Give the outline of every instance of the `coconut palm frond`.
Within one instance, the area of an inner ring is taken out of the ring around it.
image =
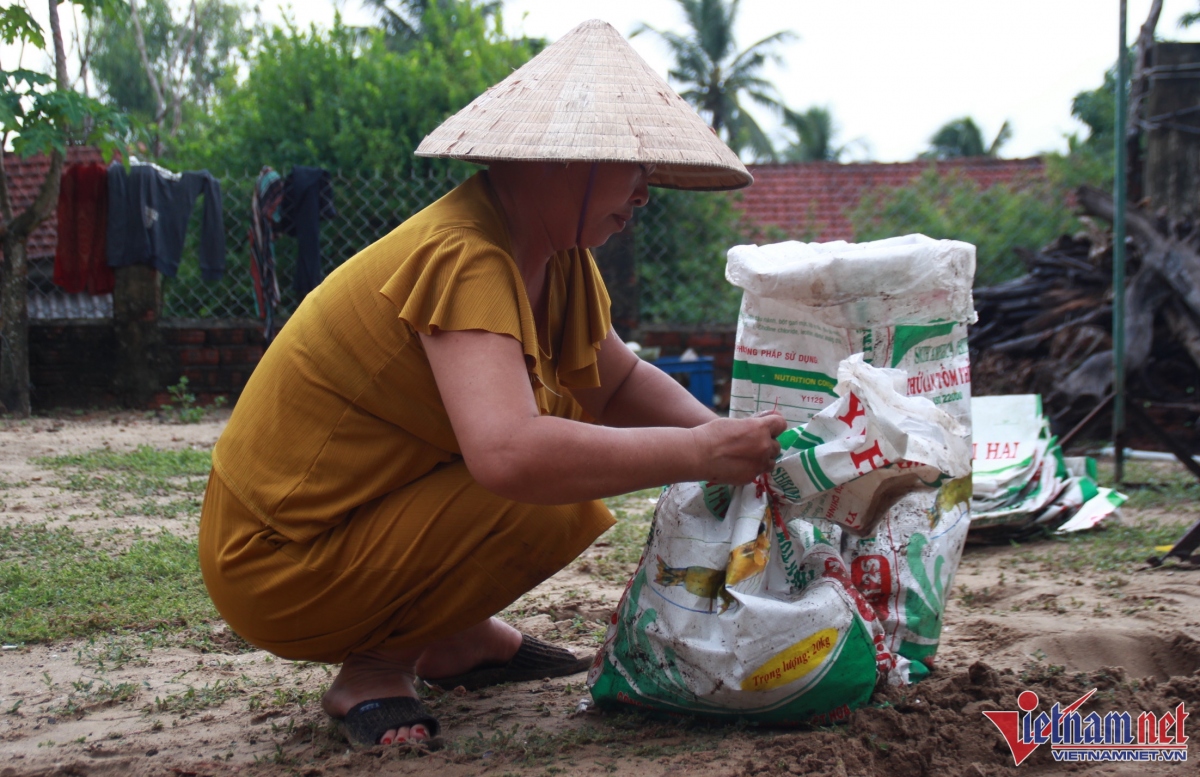
[[[668,76],[679,85],[681,96],[697,109],[725,141],[738,153],[748,149],[757,159],[775,159],[776,153],[770,140],[753,118],[743,110],[739,100],[743,98],[772,110],[783,110],[774,85],[761,72],[767,63],[782,61],[777,47],[797,38],[791,31],[781,31],[766,37],[744,50],[738,52],[733,31],[740,7],[740,0],[676,0],[690,29],[686,35],[659,30],[645,24],[638,25],[630,36],[652,33],[666,45],[674,60]]]
[[[997,134],[988,148],[986,154],[988,156],[995,157],[999,156],[999,149],[1011,138],[1012,130],[1009,121],[1005,120]]]
[[[782,156],[789,161],[839,161],[846,151],[846,147],[833,147],[833,140],[835,129],[831,112],[826,108],[814,106],[801,114],[790,109],[784,109],[784,126],[795,134],[796,139],[789,143]]]
[[[930,149],[921,155],[922,158],[945,159],[980,156],[986,155],[981,131],[971,117],[967,116],[949,122],[942,126],[930,140]]]

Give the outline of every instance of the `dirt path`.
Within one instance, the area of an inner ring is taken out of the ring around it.
[[[1062,543],[1041,542],[1018,547],[969,548],[957,575],[935,676],[921,685],[884,692],[877,706],[855,712],[847,725],[809,731],[764,730],[578,711],[587,693],[582,676],[464,694],[432,693],[427,701],[453,740],[449,748],[429,756],[388,749],[352,752],[316,703],[330,677],[330,666],[283,661],[248,648],[219,623],[8,646],[0,654],[0,777],[60,774],[86,775],[369,774],[916,775],[1050,774],[1066,770],[1105,775],[1193,773],[1200,746],[1190,746],[1190,765],[1109,764],[1076,769],[1055,762],[1044,747],[1018,769],[983,710],[1016,710],[1016,695],[1027,688],[1067,704],[1092,687],[1100,687],[1097,709],[1164,712],[1181,702],[1200,706],[1200,572],[1088,568]],[[209,450],[224,423],[221,415],[190,425],[166,424],[139,414],[104,414],[0,423],[0,526],[64,526],[81,536],[152,536],[161,531],[194,538],[196,506],[172,493],[132,497],[112,508],[111,495],[63,487],[63,471],[36,459],[106,449],[120,453],[145,445],[164,450]],[[613,564],[608,536],[579,560],[515,604],[504,616],[529,632],[586,651],[594,650],[630,567]],[[1127,520],[1186,522],[1197,516],[1194,505],[1157,513],[1127,513]]]

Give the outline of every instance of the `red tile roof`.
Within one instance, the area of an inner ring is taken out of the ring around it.
[[[918,177],[932,165],[941,174],[956,171],[986,188],[998,183],[1011,183],[1044,176],[1044,164],[1040,158],[1020,159],[996,159],[981,157],[936,162],[920,161],[897,163],[864,163],[842,164],[827,162],[749,165],[755,184],[741,192],[741,206],[750,222],[780,227],[790,238],[820,241],[854,240],[853,228],[847,214],[854,209],[867,191],[879,187],[901,187]]]
[[[5,152],[4,157],[5,172],[8,180],[9,192],[15,214],[19,214],[29,207],[35,199],[49,168],[49,157],[38,155],[24,159],[10,152]],[[30,237],[27,246],[29,259],[53,258],[56,246],[56,230],[57,226],[55,210],[52,206],[50,215]],[[67,158],[67,164],[104,162],[99,150],[93,147],[69,147]]]

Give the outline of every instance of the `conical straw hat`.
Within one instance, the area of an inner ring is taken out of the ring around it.
[[[500,160],[630,162],[657,165],[649,184],[669,188],[701,190],[737,189],[748,185],[754,180],[737,156],[717,137],[701,118],[634,50],[612,26],[598,19],[579,25],[435,129],[416,149],[417,156],[454,158],[480,163]]]

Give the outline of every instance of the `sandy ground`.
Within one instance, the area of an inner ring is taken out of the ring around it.
[[[581,711],[583,677],[508,686],[477,693],[432,693],[427,701],[455,744],[439,753],[421,754],[391,748],[351,751],[316,703],[334,667],[284,661],[250,650],[217,624],[203,646],[140,643],[135,635],[6,647],[0,654],[0,776],[67,774],[199,775],[250,774],[662,774],[968,775],[1073,773],[1114,775],[1195,773],[1200,746],[1190,746],[1190,765],[1057,765],[1044,747],[1018,768],[983,710],[1016,710],[1016,695],[1025,688],[1066,703],[1097,686],[1096,709],[1164,712],[1180,702],[1200,705],[1200,571],[1132,571],[1118,575],[1048,573],[1029,561],[1030,547],[968,547],[958,574],[934,677],[918,686],[882,692],[879,706],[856,711],[846,725],[806,732],[717,726]],[[134,527],[194,535],[195,519],[104,515],[90,495],[55,488],[55,473],[32,464],[31,458],[99,449],[212,447],[224,421],[220,414],[198,424],[178,425],[137,414],[101,414],[0,423],[0,479],[26,484],[0,491],[0,524],[68,521],[77,532]],[[505,616],[526,631],[589,652],[621,592],[623,581],[599,578],[589,557],[603,551],[602,544],[511,607]],[[1185,524],[1197,514],[1182,508],[1160,518]],[[118,699],[96,690],[124,687]]]

